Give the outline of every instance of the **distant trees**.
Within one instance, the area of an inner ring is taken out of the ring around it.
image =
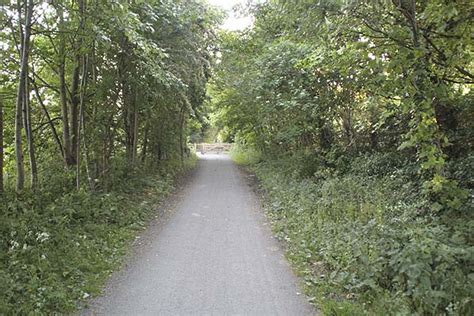
[[[156,163],[162,158],[183,155],[187,132],[187,121],[194,118],[203,100],[211,59],[210,49],[214,40],[213,30],[221,15],[200,1],[130,1],[100,2],[87,0],[69,1],[48,1],[20,0],[0,6],[0,38],[2,66],[0,70],[0,91],[5,113],[4,124],[5,169],[8,175],[5,180],[8,186],[15,178],[17,192],[25,188],[25,170],[30,174],[29,187],[44,185],[51,172],[57,172],[57,158],[62,157],[65,177],[72,172],[75,180],[69,183],[79,188],[85,184],[91,188],[106,188],[117,165],[122,163],[124,168],[130,168],[142,163]],[[28,166],[24,161],[25,153],[28,157]],[[11,147],[15,152],[15,158],[11,154]],[[10,110],[15,102],[15,111]]]

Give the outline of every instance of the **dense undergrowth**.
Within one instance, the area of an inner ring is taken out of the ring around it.
[[[474,311],[472,296],[474,289],[472,269],[474,262],[472,230],[474,222],[468,205],[458,211],[447,214],[434,214],[429,211],[429,202],[422,198],[419,175],[415,164],[410,162],[399,153],[385,153],[367,154],[351,158],[331,159],[329,155],[318,157],[302,154],[295,154],[272,159],[264,158],[255,150],[235,149],[233,156],[236,162],[248,165],[257,175],[265,192],[267,208],[278,237],[286,241],[289,257],[298,272],[303,276],[307,293],[325,315],[387,314],[456,315],[472,315]],[[453,172],[463,175],[464,181],[472,181],[472,158],[464,161],[470,165]]]
[[[128,247],[139,229],[143,228],[155,212],[157,204],[172,190],[174,181],[180,174],[194,165],[196,159],[192,158],[186,161],[184,169],[178,161],[163,162],[152,172],[148,170],[137,170],[116,174],[113,185],[108,193],[82,191],[69,193],[62,192],[60,187],[46,191],[20,195],[15,199],[5,195],[0,204],[0,315],[15,314],[51,314],[71,312],[77,308],[78,302],[98,293],[111,272],[119,266]]]

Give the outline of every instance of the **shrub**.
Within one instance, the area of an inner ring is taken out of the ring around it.
[[[392,154],[359,156],[349,162],[342,173],[321,164],[312,178],[302,177],[299,172],[288,173],[294,166],[283,166],[292,163],[288,157],[278,160],[269,159],[250,166],[257,174],[266,193],[266,204],[277,235],[288,243],[288,256],[304,277],[308,293],[318,301],[323,310],[331,314],[372,314],[403,313],[468,315],[474,312],[472,296],[474,289],[471,267],[474,263],[474,253],[471,233],[474,222],[470,215],[447,218],[423,213],[426,203],[419,193],[421,181],[413,176],[412,166]]]
[[[140,172],[136,170],[127,174],[128,180],[124,182],[125,176],[116,178],[118,180],[111,187],[112,191],[91,193],[83,191],[54,195],[50,192],[37,192],[16,197],[6,194],[0,204],[0,314],[51,314],[72,312],[76,307],[78,301],[99,293],[108,275],[118,267],[130,241],[137,230],[143,227],[153,213],[158,202],[171,190],[174,178],[182,168],[180,163],[169,163],[154,172]],[[190,168],[195,161],[194,157],[185,163],[185,168]]]

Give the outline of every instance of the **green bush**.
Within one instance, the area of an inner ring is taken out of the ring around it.
[[[251,165],[266,192],[267,207],[277,235],[288,243],[288,256],[303,276],[309,294],[317,300],[324,313],[331,314],[438,314],[469,315],[474,313],[472,295],[474,288],[472,269],[474,262],[474,249],[472,245],[472,229],[474,225],[472,215],[438,216],[426,214],[426,203],[420,195],[420,181],[411,165],[389,153],[356,157],[346,163],[342,173],[326,164],[319,164],[311,178],[304,177],[297,171],[299,158],[292,160],[287,157],[277,160],[268,160]]]
[[[232,158],[236,163],[241,165],[252,164],[259,162],[261,159],[261,153],[255,149],[246,149],[236,144],[232,147],[230,154]]]
[[[113,190],[107,193],[98,192],[94,193],[83,191],[67,193],[55,198],[51,192],[37,192],[16,197],[12,196],[3,196],[0,207],[0,314],[49,314],[71,312],[77,307],[77,302],[99,293],[108,275],[118,267],[129,244],[137,230],[145,225],[153,213],[158,202],[171,191],[174,178],[181,169],[181,163],[168,162],[155,172],[127,172],[128,181],[124,181],[125,176],[116,178],[117,182],[112,186]],[[190,168],[194,162],[194,158],[185,162],[185,168]]]

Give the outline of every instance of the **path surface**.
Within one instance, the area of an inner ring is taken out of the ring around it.
[[[88,315],[296,315],[311,315],[316,313],[305,300],[289,267],[278,244],[273,238],[257,199],[245,180],[244,176],[227,156],[206,154],[200,162],[197,170],[183,190],[175,211],[166,224],[149,227],[148,240],[129,265],[111,280],[103,296],[93,302],[91,308],[81,313]]]

